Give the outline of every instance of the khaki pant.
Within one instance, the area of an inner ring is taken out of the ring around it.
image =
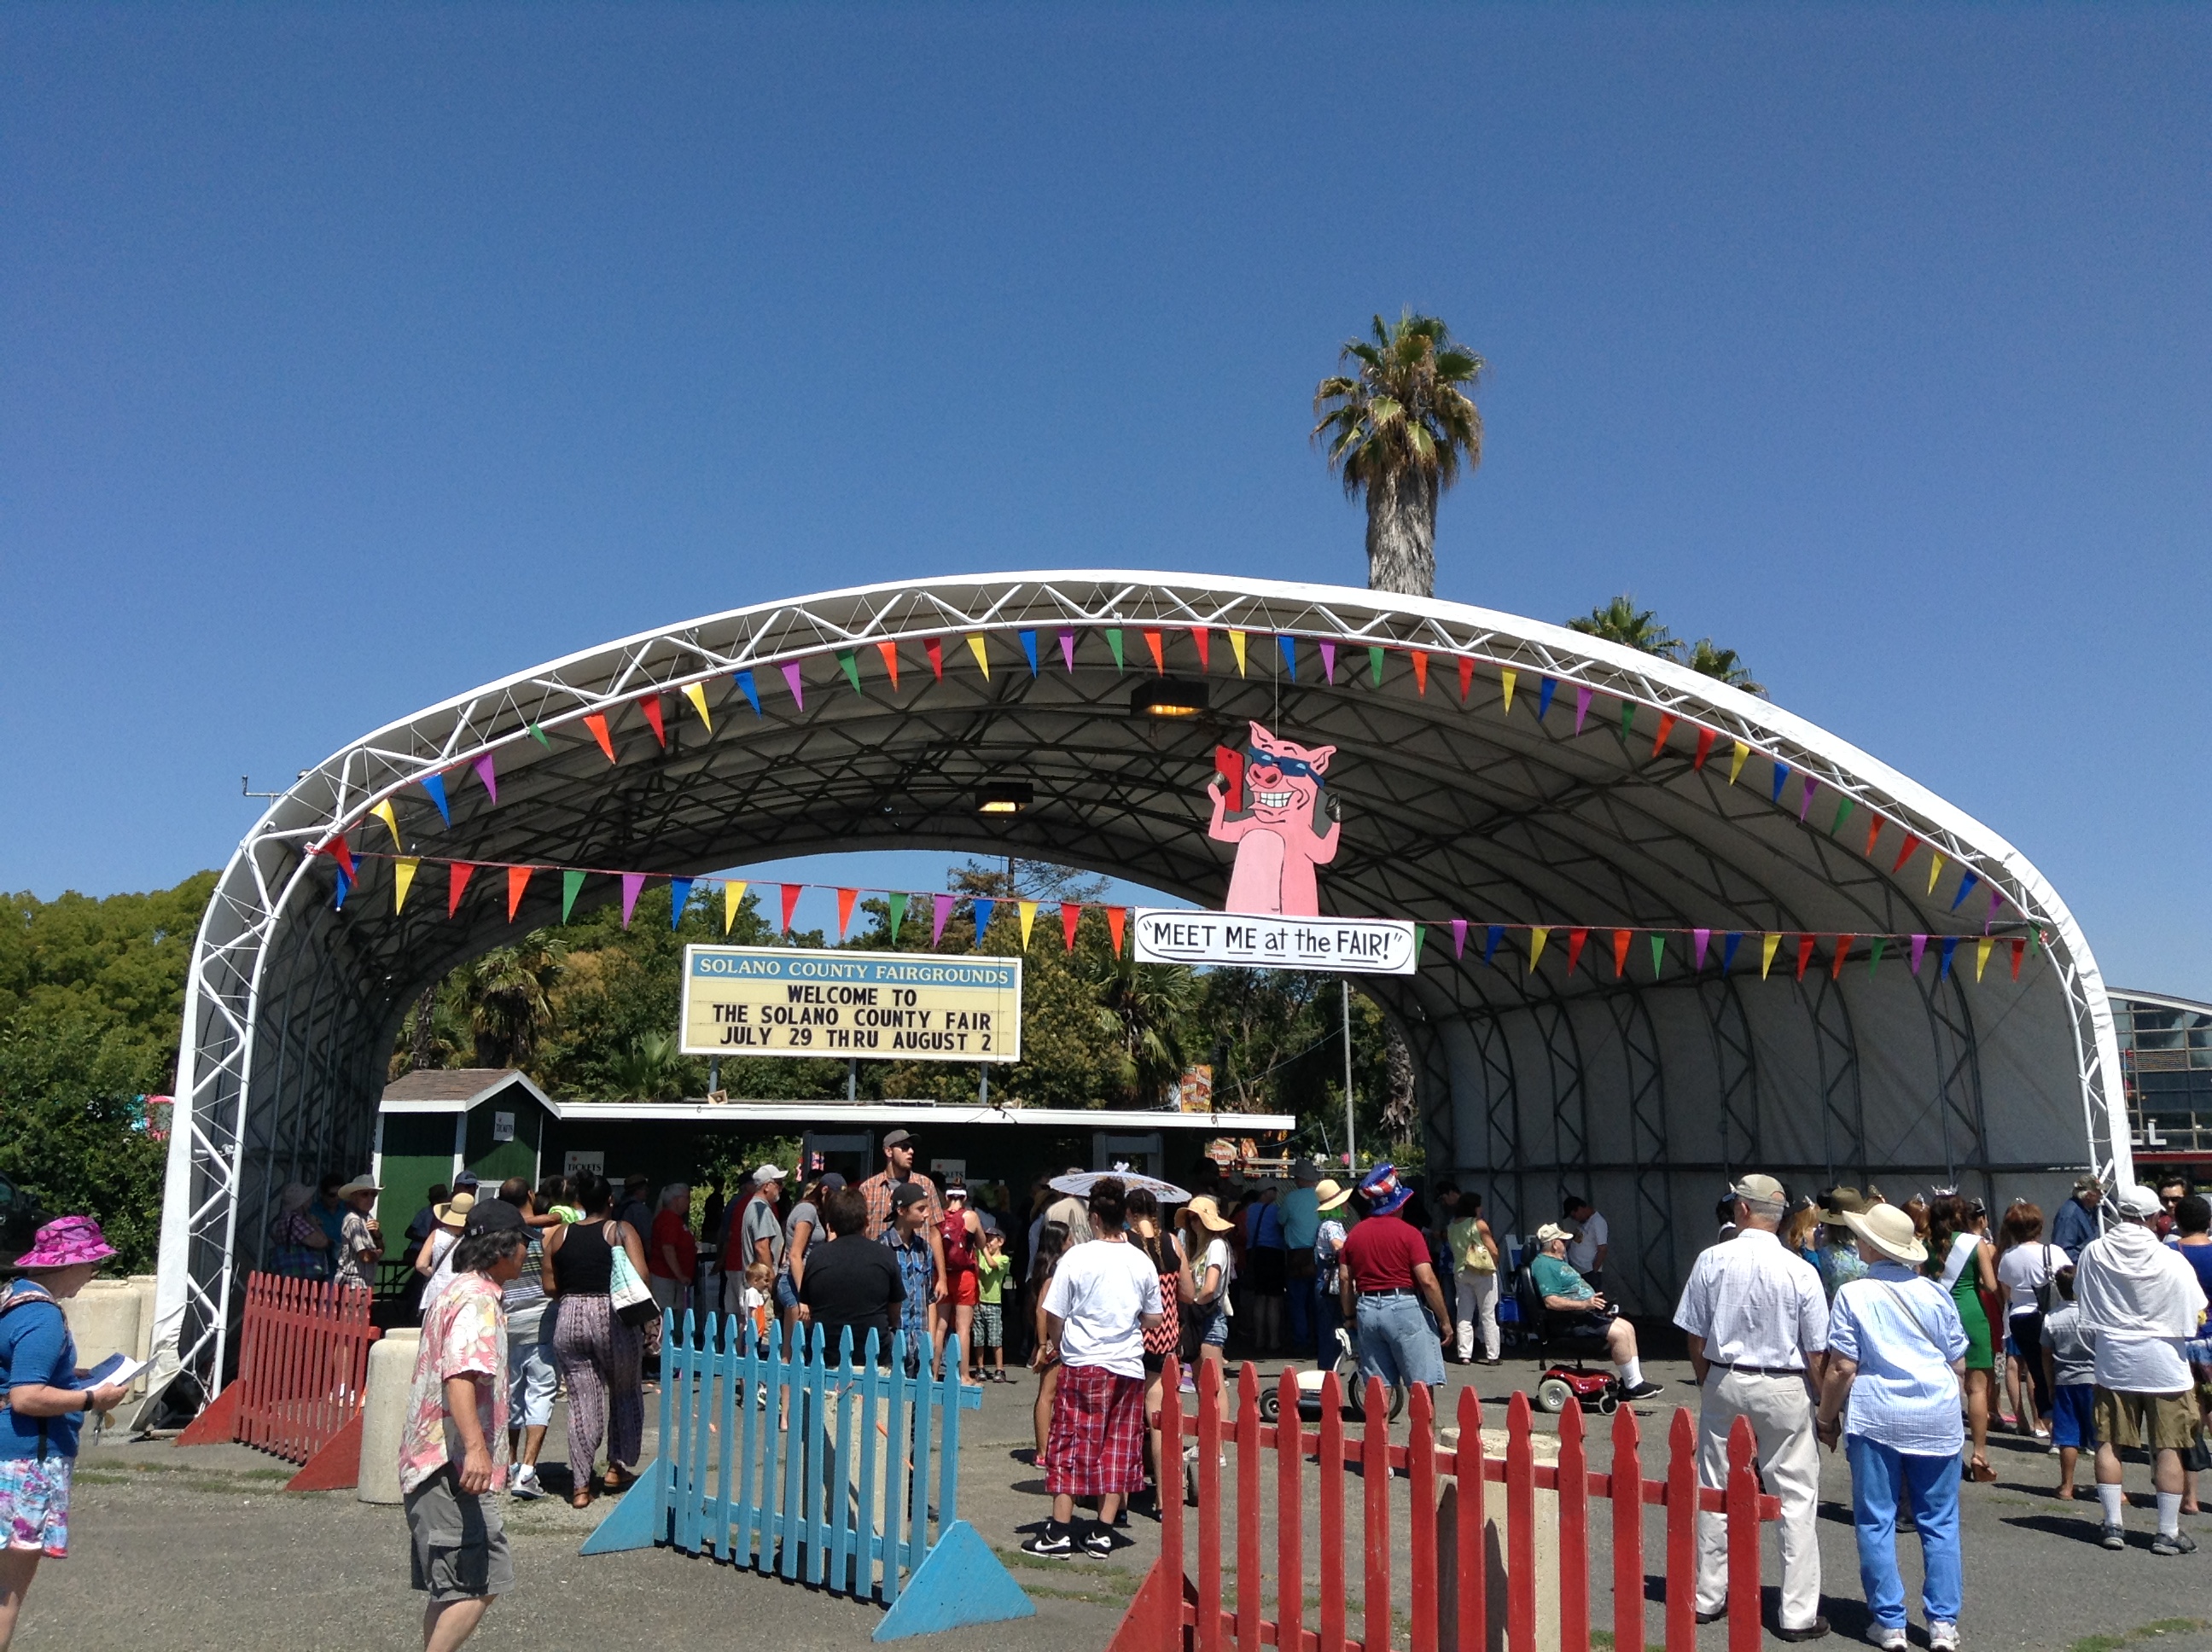
[[[1768,1491],[1780,1500],[1779,1541],[1782,1570],[1778,1623],[1787,1629],[1806,1628],[1818,1614],[1822,1576],[1817,1534],[1819,1453],[1811,1397],[1802,1376],[1774,1376],[1711,1370],[1701,1394],[1698,1472],[1703,1485],[1724,1489],[1728,1479],[1728,1439],[1736,1417],[1748,1418],[1756,1436],[1756,1461]],[[1701,1613],[1720,1611],[1727,1601],[1726,1521],[1720,1515],[1700,1514],[1697,1607]]]

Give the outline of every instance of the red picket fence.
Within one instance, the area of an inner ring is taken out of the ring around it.
[[[1508,1443],[1503,1458],[1485,1453],[1480,1399],[1471,1388],[1460,1394],[1456,1449],[1437,1442],[1427,1389],[1413,1388],[1409,1444],[1389,1443],[1383,1386],[1370,1379],[1364,1436],[1348,1442],[1334,1375],[1324,1382],[1318,1428],[1299,1425],[1295,1373],[1280,1375],[1278,1424],[1261,1422],[1257,1370],[1242,1366],[1235,1418],[1225,1416],[1224,1385],[1214,1365],[1200,1364],[1197,1416],[1183,1416],[1176,1370],[1170,1362],[1158,1419],[1164,1442],[1196,1441],[1197,1500],[1188,1515],[1175,1489],[1174,1447],[1165,1447],[1160,1556],[1125,1616],[1109,1652],[1383,1652],[1391,1646],[1393,1553],[1408,1556],[1410,1652],[1478,1652],[1488,1643],[1490,1608],[1482,1483],[1503,1485],[1506,1652],[1535,1652],[1538,1619],[1535,1493],[1556,1493],[1560,1652],[1589,1652],[1591,1504],[1610,1504],[1615,1652],[1644,1652],[1645,1506],[1664,1508],[1664,1652],[1693,1652],[1698,1511],[1727,1516],[1729,1652],[1757,1652],[1760,1643],[1760,1521],[1778,1518],[1778,1502],[1758,1490],[1752,1430],[1740,1418],[1729,1440],[1729,1483],[1723,1491],[1698,1485],[1696,1430],[1686,1411],[1674,1412],[1664,1479],[1642,1478],[1638,1420],[1626,1406],[1613,1413],[1609,1469],[1593,1472],[1577,1406],[1561,1414],[1557,1467],[1534,1461],[1528,1399],[1516,1391],[1506,1406]],[[1346,1484],[1351,1468],[1361,1473],[1364,1617],[1355,1637],[1346,1625]],[[1306,1625],[1303,1477],[1307,1463],[1318,1467],[1318,1622]],[[1237,1515],[1233,1551],[1224,1554],[1221,1458],[1233,1445]],[[1272,1546],[1262,1540],[1261,1488],[1263,1459],[1273,1454],[1277,1491]],[[1394,1473],[1410,1482],[1410,1530],[1394,1534],[1389,1488]],[[1445,1487],[1458,1488],[1449,1553],[1440,1547],[1438,1508]],[[1262,1614],[1262,1576],[1273,1558],[1277,1617]],[[1196,1582],[1184,1571],[1187,1524],[1195,1525]],[[1224,1600],[1224,1558],[1232,1567],[1236,1605]]]
[[[370,1346],[382,1333],[371,1322],[372,1293],[332,1282],[314,1282],[256,1272],[247,1278],[238,1375],[177,1440],[179,1446],[237,1441],[303,1467],[286,1489],[336,1489],[357,1483],[361,1419]]]

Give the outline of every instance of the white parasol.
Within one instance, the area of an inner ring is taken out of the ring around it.
[[[1186,1202],[1192,1197],[1190,1192],[1171,1183],[1118,1166],[1110,1171],[1076,1172],[1053,1178],[1047,1184],[1054,1191],[1080,1197],[1087,1195],[1097,1181],[1109,1175],[1120,1179],[1131,1192],[1141,1189],[1151,1193],[1163,1205]]]

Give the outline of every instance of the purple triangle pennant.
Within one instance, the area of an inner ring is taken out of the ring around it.
[[[1808,774],[1805,777],[1797,817],[1801,823],[1804,823],[1814,793],[1818,790],[1820,783],[1817,778]]]
[[[483,785],[492,802],[496,805],[497,800],[496,780],[493,758],[490,753],[485,753],[474,760],[472,766],[474,771]]]
[[[1575,732],[1577,736],[1582,732],[1592,701],[1592,690],[1587,687],[1577,685],[1576,695],[1576,707]]]
[[[797,706],[803,710],[803,686],[799,665],[796,662],[788,662],[782,665],[781,671]]]
[[[1693,945],[1693,969],[1697,972],[1702,972],[1711,932],[1709,928],[1699,928],[1692,930]]]
[[[1468,929],[1468,920],[1462,918],[1455,918],[1449,920],[1454,939],[1454,951],[1455,959],[1463,957]]]
[[[621,874],[621,903],[623,927],[627,930],[631,922],[635,908],[647,876],[641,873],[625,872]]]
[[[1334,667],[1336,661],[1336,645],[1332,641],[1324,641],[1319,643],[1319,649],[1323,663],[1325,681],[1333,685]]]
[[[946,923],[956,902],[957,897],[948,895],[939,894],[933,896],[933,919],[932,945],[935,946],[940,943]]]
[[[2003,902],[2003,896],[2001,889],[1992,886],[1990,891],[1990,903],[1989,916],[1992,920],[1998,915]]]
[[[1066,671],[1072,675],[1074,671],[1074,653],[1077,634],[1071,630],[1064,630],[1059,633],[1059,643]]]
[[[1926,934],[1916,933],[1910,937],[1910,962],[1911,972],[1916,977],[1921,966],[1929,938]]]

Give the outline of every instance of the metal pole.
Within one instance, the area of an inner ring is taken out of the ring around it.
[[[988,1063],[979,1064],[979,1106],[988,1105],[988,1077],[989,1066]]]
[[[1354,1105],[1352,1055],[1350,1010],[1351,986],[1347,976],[1342,980],[1342,1022],[1345,1066],[1345,1101],[1346,1117],[1346,1165],[1348,1174],[1356,1170],[1356,1139],[1354,1130]]]
[[[710,1096],[720,1091],[720,1059],[718,1055],[709,1057],[709,1069],[708,1091]]]
[[[857,1058],[848,1058],[848,1068],[846,1099],[848,1103],[855,1102],[857,1096]]]

